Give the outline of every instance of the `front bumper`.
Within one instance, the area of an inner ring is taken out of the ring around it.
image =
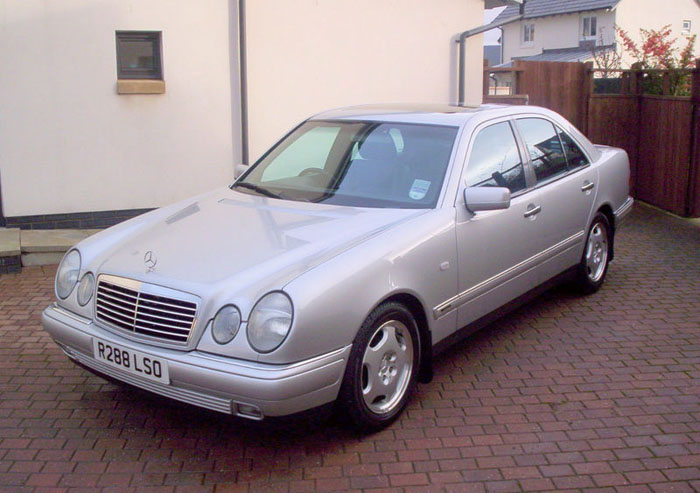
[[[229,414],[255,419],[261,419],[266,416],[280,416],[292,414],[325,404],[337,398],[351,346],[347,346],[311,359],[287,365],[273,365],[238,360],[196,351],[185,352],[144,345],[118,336],[103,329],[92,321],[76,315],[53,304],[46,308],[41,316],[43,326],[69,358],[95,372],[160,395],[198,406]],[[166,360],[170,377],[170,384],[155,382],[111,366],[93,357],[93,341],[95,337],[107,342]]]

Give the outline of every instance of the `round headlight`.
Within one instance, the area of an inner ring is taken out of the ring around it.
[[[264,296],[257,302],[250,315],[247,326],[247,333],[249,342],[254,349],[261,353],[270,352],[279,347],[286,337],[292,325],[293,309],[290,299],[284,294],[280,292],[273,292]]]
[[[77,283],[81,264],[81,258],[79,252],[76,250],[71,250],[62,260],[57,272],[55,284],[56,284],[56,293],[62,300],[68,297]]]
[[[88,273],[83,276],[78,286],[77,297],[78,304],[81,306],[85,306],[89,302],[92,297],[94,289],[95,283],[95,279],[93,273]]]
[[[214,318],[212,325],[212,335],[215,341],[219,344],[228,344],[235,336],[239,329],[241,321],[241,316],[239,311],[235,306],[229,305],[221,308]]]

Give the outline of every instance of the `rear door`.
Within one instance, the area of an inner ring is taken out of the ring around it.
[[[586,229],[591,217],[591,212],[597,191],[598,177],[597,168],[592,166],[589,159],[572,137],[553,122],[541,117],[529,117],[516,119],[518,131],[528,151],[531,166],[534,170],[541,208],[539,216],[545,255],[540,271],[541,283],[579,262],[582,255]]]

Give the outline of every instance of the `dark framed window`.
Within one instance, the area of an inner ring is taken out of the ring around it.
[[[154,79],[163,80],[162,59],[161,32],[145,31],[116,31],[117,73],[118,79]]]
[[[526,181],[521,156],[511,127],[508,121],[492,125],[481,130],[474,141],[467,167],[466,182],[468,187],[507,187],[511,193],[515,193],[526,188]]]
[[[557,128],[558,133],[564,148],[570,170],[580,167],[588,165],[589,161],[584,153],[581,149],[569,135],[558,127]]]
[[[517,126],[528,150],[538,183],[546,181],[555,176],[568,171],[567,159],[558,134],[553,125],[549,121],[538,118],[525,118],[517,120]]]

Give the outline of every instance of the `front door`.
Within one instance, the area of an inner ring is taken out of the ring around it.
[[[477,131],[471,147],[457,203],[456,233],[459,268],[459,294],[453,300],[453,307],[458,307],[458,322],[460,327],[467,325],[529,290],[537,285],[537,273],[534,267],[542,246],[540,239],[539,192],[529,187],[523,162],[510,121],[504,120],[486,126]],[[465,187],[490,187],[508,187],[511,192],[511,203],[509,209],[471,213],[464,204],[463,192]]]

